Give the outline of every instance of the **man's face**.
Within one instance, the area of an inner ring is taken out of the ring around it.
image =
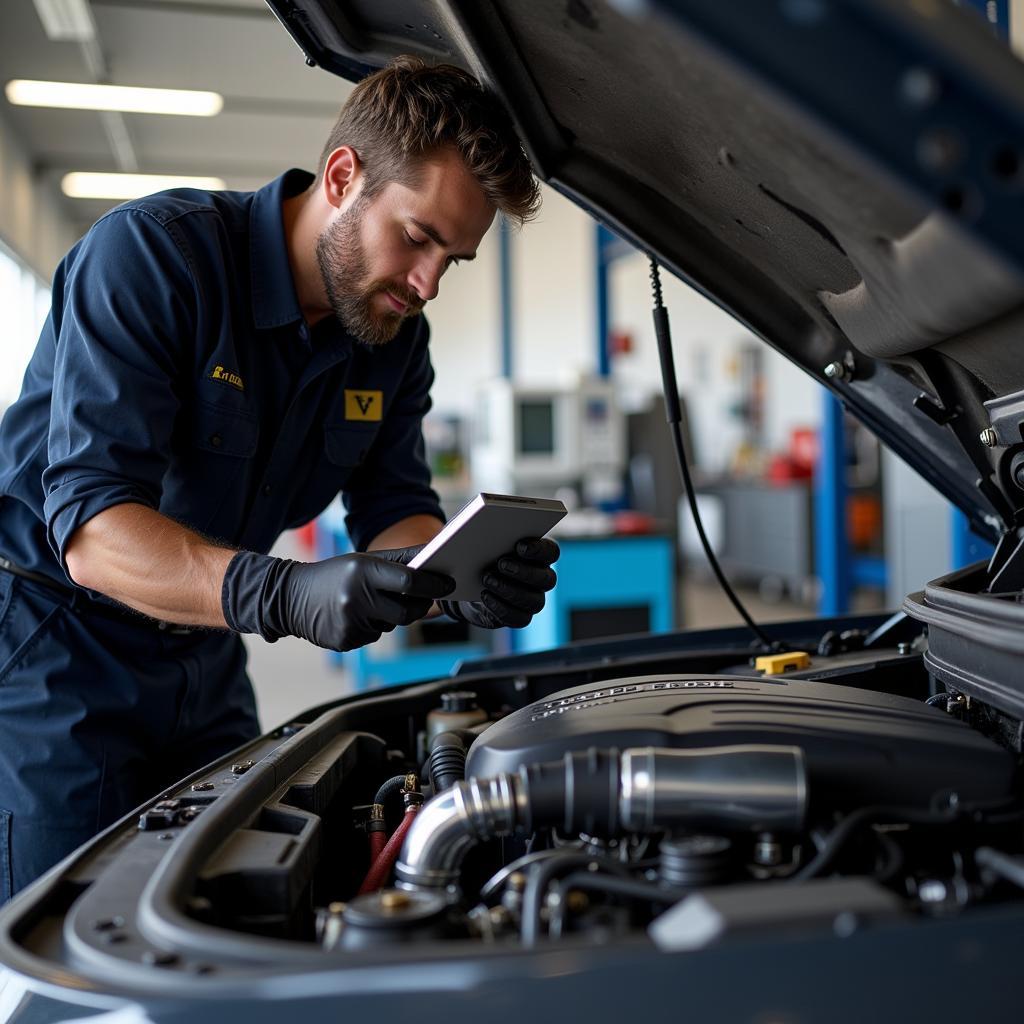
[[[450,266],[475,257],[477,246],[493,220],[495,210],[456,153],[445,151],[423,164],[415,188],[392,182],[367,201],[358,192],[349,206],[337,213],[317,239],[316,254],[323,282],[334,315],[353,336],[367,345],[383,344],[394,338],[406,318],[419,314],[425,303],[437,295],[440,279]]]

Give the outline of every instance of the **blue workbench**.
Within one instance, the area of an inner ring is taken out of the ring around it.
[[[558,585],[547,597],[546,606],[525,629],[510,631],[512,648],[517,652],[543,650],[577,640],[636,632],[667,632],[675,628],[675,552],[671,538],[659,535],[557,538],[562,553],[555,566],[558,576]]]

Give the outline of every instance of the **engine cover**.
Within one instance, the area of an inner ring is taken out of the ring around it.
[[[687,675],[637,677],[569,689],[514,712],[484,731],[470,749],[466,776],[483,777],[516,770],[521,764],[560,760],[564,752],[592,748],[670,747],[695,748],[757,743],[798,746],[805,754],[812,804],[826,800],[829,807],[838,809],[866,803],[919,805],[948,790],[967,800],[1000,798],[1010,792],[1016,768],[1014,755],[944,712],[911,699],[816,681],[734,677],[709,678]]]

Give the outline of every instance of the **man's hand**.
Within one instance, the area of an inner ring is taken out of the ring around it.
[[[521,539],[516,543],[514,551],[503,555],[483,577],[484,588],[479,600],[471,602],[438,601],[440,608],[451,617],[481,627],[491,629],[507,626],[519,628],[526,626],[545,603],[545,593],[553,589],[556,583],[556,575],[551,566],[559,557],[560,552],[557,544],[549,538]]]
[[[409,568],[398,559],[388,559],[385,552],[343,555],[315,563],[301,563],[242,551],[233,558],[225,574],[222,598],[225,618],[229,626],[243,632],[256,632],[271,641],[285,635],[296,635],[327,649],[343,651],[368,644],[398,625],[407,625],[426,615],[434,601],[451,592],[455,584],[449,577]]]

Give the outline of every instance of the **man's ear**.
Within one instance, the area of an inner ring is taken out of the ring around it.
[[[362,184],[362,168],[357,152],[351,146],[343,146],[336,149],[327,157],[321,186],[324,197],[331,206],[342,209],[352,204]]]

